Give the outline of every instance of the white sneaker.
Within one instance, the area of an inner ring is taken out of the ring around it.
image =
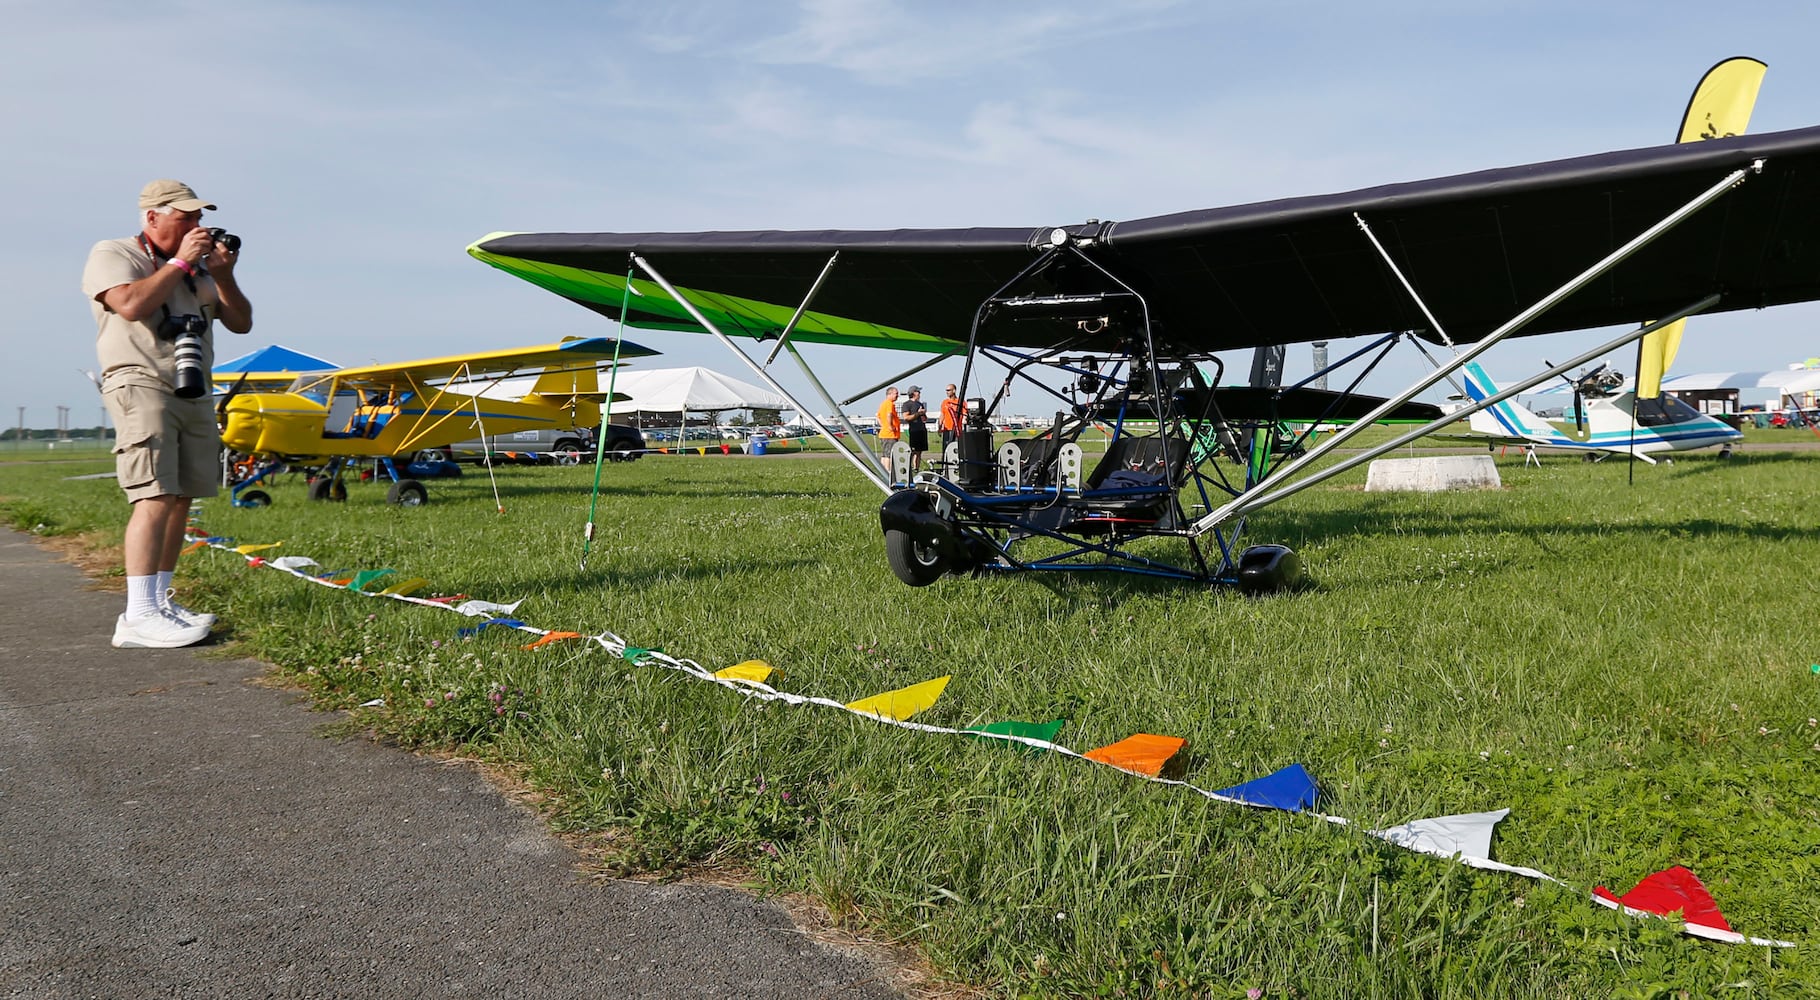
[[[129,621],[123,613],[118,617],[111,645],[118,648],[172,648],[188,646],[200,642],[209,635],[209,627],[205,625],[194,625],[161,608],[157,613]]]
[[[179,604],[174,597],[174,589],[167,589],[164,594],[161,603],[162,608],[171,612],[188,624],[209,627],[216,623],[218,617],[212,613],[193,611]]]

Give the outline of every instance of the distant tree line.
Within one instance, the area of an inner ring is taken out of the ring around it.
[[[60,432],[53,428],[25,428],[22,435],[19,427],[9,427],[0,432],[0,442],[68,439],[73,440],[92,440],[112,437],[112,431],[106,427],[95,426],[93,427],[71,428],[66,432]]]

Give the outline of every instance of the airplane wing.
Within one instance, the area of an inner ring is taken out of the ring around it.
[[[1736,169],[1764,160],[1761,172],[1523,328],[1526,335],[1644,321],[1680,310],[1711,291],[1723,297],[1709,312],[1753,308],[1820,298],[1820,127],[1602,154],[1333,194],[1063,227],[1101,265],[1143,294],[1166,339],[1191,349],[1211,351],[1424,329],[1427,322],[1361,232],[1354,214],[1365,219],[1456,342],[1473,342]],[[660,288],[641,277],[628,283],[630,254],[643,255],[729,336],[777,337],[832,255],[840,254],[792,339],[941,353],[966,340],[979,304],[1038,258],[1055,226],[1009,228],[658,233],[491,234],[469,246],[470,255],[614,319],[647,328],[694,331],[697,326]],[[1106,283],[1087,268],[1057,266],[1033,279],[1060,295],[1104,290]],[[1006,324],[994,329],[990,342],[1013,347],[1052,344],[1054,331]]]
[[[606,338],[570,338],[555,344],[454,355],[445,357],[341,369],[330,372],[305,374],[310,377],[333,378],[341,389],[406,389],[451,379],[461,375],[475,379],[521,372],[526,369],[570,366],[580,369],[612,362],[616,355],[622,361],[633,358],[655,356],[660,352],[633,343]]]

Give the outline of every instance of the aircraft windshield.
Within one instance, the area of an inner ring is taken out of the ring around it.
[[[1664,395],[1653,399],[1636,400],[1635,411],[1637,422],[1640,427],[1656,427],[1686,422],[1700,416],[1695,409],[1683,401],[1673,396]]]

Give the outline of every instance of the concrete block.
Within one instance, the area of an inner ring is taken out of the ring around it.
[[[1369,464],[1366,492],[1395,491],[1436,492],[1454,490],[1501,488],[1501,481],[1495,462],[1490,455],[1452,455],[1446,456],[1375,460]]]

